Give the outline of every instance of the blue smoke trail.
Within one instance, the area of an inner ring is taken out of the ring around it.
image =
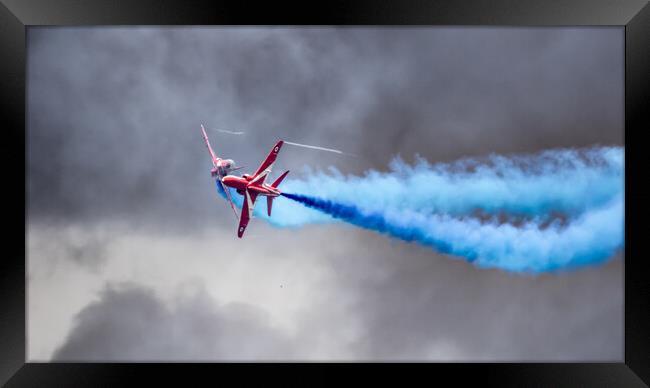
[[[393,160],[390,172],[369,171],[363,177],[345,176],[335,170],[308,174],[307,179],[286,181],[283,189],[285,197],[304,204],[304,209],[277,199],[272,219],[266,216],[263,206],[255,209],[255,215],[281,227],[297,227],[312,223],[345,222],[403,240],[416,242],[441,252],[465,258],[480,267],[495,268],[518,272],[546,272],[602,263],[623,247],[624,211],[623,191],[624,149],[619,147],[604,147],[585,150],[553,150],[534,155],[507,157],[492,155],[485,160],[467,159],[452,163],[432,165],[421,159],[412,167],[398,159]],[[498,219],[498,215],[521,221],[518,225]],[[488,216],[486,221],[476,217],[477,210]],[[232,197],[240,207],[242,198],[236,194]],[[292,193],[314,193],[314,196]],[[557,219],[559,213],[564,221]]]
[[[571,268],[604,262],[620,247],[623,240],[623,198],[617,198],[602,208],[586,213],[563,229],[559,226],[542,228],[532,221],[517,227],[510,224],[482,223],[475,219],[465,220],[442,215],[425,216],[414,212],[401,212],[365,213],[356,207],[302,195],[283,193],[286,197],[355,225],[407,241],[414,241],[433,248],[442,253],[463,257],[479,266],[487,268],[499,268],[511,271],[539,273]]]

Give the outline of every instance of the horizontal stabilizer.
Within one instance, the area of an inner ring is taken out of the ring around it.
[[[287,170],[279,177],[273,182],[271,186],[274,188],[277,188],[279,185],[287,175],[289,172],[289,170]]]

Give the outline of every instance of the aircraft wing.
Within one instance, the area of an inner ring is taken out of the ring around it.
[[[236,219],[239,218],[235,207],[230,194],[229,189],[225,186],[221,180],[222,179],[217,179],[222,188],[225,193],[233,211]]]
[[[240,239],[243,235],[248,223],[252,217],[253,210],[255,202],[257,196],[255,193],[252,197],[247,189],[245,192],[243,205],[238,228],[238,236]]]
[[[206,133],[204,128],[203,124],[201,124],[201,128],[203,137],[211,157],[214,167],[216,167],[216,164],[217,158],[212,149],[210,144]]]
[[[279,140],[274,146],[266,158],[262,163],[253,176],[252,182],[256,181],[260,179],[263,181],[267,173],[263,173],[267,170],[271,171],[270,170],[277,157],[278,154],[283,144],[283,140]],[[264,174],[263,177],[259,175]]]

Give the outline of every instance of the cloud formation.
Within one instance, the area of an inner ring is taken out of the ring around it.
[[[38,348],[48,333],[63,333],[52,342],[60,360],[64,349],[75,349],[75,353],[99,358],[109,354],[115,359],[159,360],[161,349],[148,342],[159,335],[169,358],[230,358],[234,355],[219,345],[217,328],[229,303],[244,304],[257,311],[256,318],[241,325],[267,334],[270,328],[278,340],[265,358],[305,360],[426,360],[449,361],[498,360],[621,360],[623,353],[623,290],[622,285],[623,263],[620,257],[601,267],[556,275],[522,276],[495,270],[477,270],[468,264],[414,245],[395,242],[356,228],[280,230],[261,224],[267,233],[256,232],[250,248],[241,248],[237,255],[225,241],[218,249],[214,243],[218,229],[202,235],[175,236],[161,239],[155,234],[125,229],[109,251],[110,259],[100,277],[88,277],[88,272],[70,265],[57,268],[52,275],[30,286],[30,304],[58,307],[62,298],[77,308],[69,309],[72,324],[67,325],[65,317],[59,318],[60,307],[44,312],[30,308],[30,337],[38,341],[31,346]],[[215,319],[214,330],[208,333],[206,346],[193,348],[194,334],[172,325],[190,325],[194,317]],[[148,322],[144,340],[131,343],[124,338],[139,330],[137,316]],[[121,294],[124,300],[141,293],[132,290],[146,290],[147,298],[134,297],[134,303],[110,303],[107,295]],[[245,330],[229,332],[232,342],[247,344],[252,337]],[[93,340],[87,332],[97,333],[100,319],[110,323],[111,328],[104,328],[105,340]],[[207,312],[186,311],[187,319],[179,318],[184,303]],[[157,315],[133,314],[132,309],[149,311],[149,305],[156,305]],[[47,252],[31,251],[30,255],[46,262]],[[182,332],[188,343],[179,338],[168,340],[173,332]],[[42,264],[34,263],[32,273],[38,274]],[[119,346],[111,348],[109,339],[114,337]],[[36,360],[48,360],[50,356],[45,352]],[[88,305],[93,305],[92,314],[85,314]],[[130,287],[115,286],[126,281]]]
[[[99,300],[83,308],[76,317],[76,324],[63,346],[56,350],[53,356],[53,361],[168,361],[181,360],[185,361],[214,360],[267,360],[287,358],[291,357],[291,343],[285,334],[270,326],[264,311],[256,307],[240,303],[220,304],[215,301],[201,288],[196,288],[186,295],[180,295],[174,300],[171,308],[151,290],[131,284],[109,285],[101,294]]]
[[[58,28],[38,27],[29,29],[27,144],[29,216],[34,218],[99,219],[137,214],[142,223],[175,220],[186,228],[206,219],[206,208],[214,191],[207,188],[210,164],[201,141],[199,126],[245,132],[244,136],[210,133],[215,150],[253,171],[277,138],[350,152],[361,157],[354,158],[296,148],[285,149],[276,168],[291,168],[295,177],[305,165],[315,168],[333,166],[356,175],[370,168],[384,171],[395,154],[410,162],[417,153],[430,162],[449,161],[464,157],[540,151],[549,148],[623,144],[623,35],[620,29],[604,28],[387,28]]]

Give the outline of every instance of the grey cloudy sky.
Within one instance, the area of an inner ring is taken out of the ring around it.
[[[384,170],[395,154],[411,162],[417,153],[432,162],[495,153],[533,152],[549,148],[623,144],[623,30],[619,28],[186,28],[30,27],[28,31],[27,150],[28,162],[28,356],[32,360],[393,359],[464,360],[620,360],[623,356],[623,262],[619,257],[600,267],[560,274],[531,277],[480,269],[455,258],[344,225],[312,226],[297,230],[276,229],[258,220],[250,225],[245,241],[238,241],[229,207],[217,196],[198,124],[205,123],[215,151],[253,170],[278,138],[348,151],[358,158],[285,146],[274,171],[291,168],[293,177],[300,177],[305,167],[324,169],[331,166],[356,175],[370,168]],[[241,137],[219,133],[216,128],[246,132]]]

